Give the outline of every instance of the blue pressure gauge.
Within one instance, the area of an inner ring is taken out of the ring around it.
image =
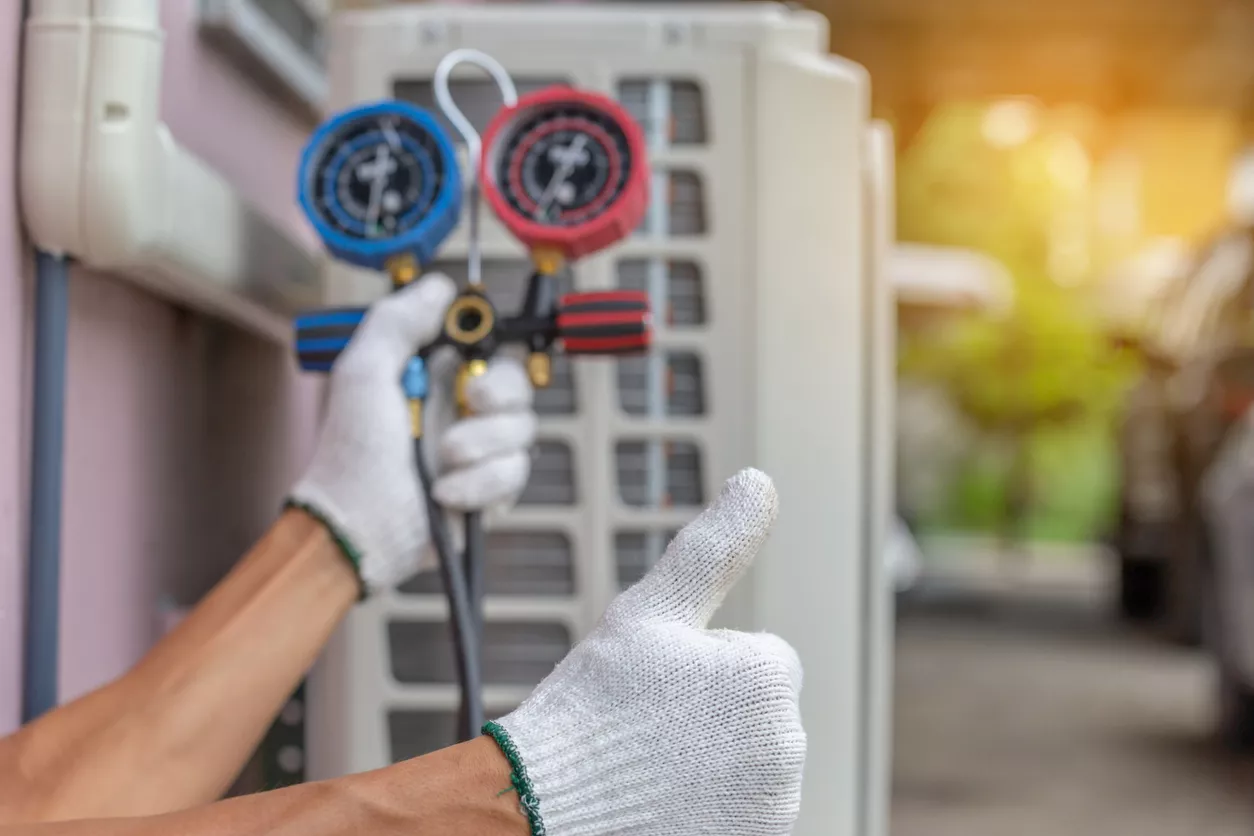
[[[370,269],[383,270],[393,257],[411,254],[421,266],[430,262],[446,237],[454,230],[460,217],[462,194],[460,171],[452,142],[435,118],[425,110],[403,102],[386,101],[354,107],[331,118],[318,128],[303,151],[299,174],[299,197],[301,206],[332,254],[341,260]]]

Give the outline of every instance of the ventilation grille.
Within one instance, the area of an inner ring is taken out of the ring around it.
[[[327,85],[325,68],[326,42],[323,19],[299,0],[199,0],[195,6],[199,35],[254,86],[287,104],[295,105],[302,117],[320,117],[325,103]]]
[[[568,652],[571,646],[571,637],[567,626],[554,623],[487,621],[483,629],[483,654],[481,660],[484,685],[534,686],[538,684]],[[401,684],[453,684],[457,682],[452,642],[447,622],[392,621],[388,626],[392,676]]]
[[[532,461],[530,479],[519,500],[518,505],[575,505],[577,495],[575,483],[573,453],[569,445],[559,441],[543,440],[535,446]]]
[[[704,99],[701,88],[696,82],[675,80],[627,79],[619,84],[619,98],[624,107],[639,123],[647,136],[658,138],[666,145],[699,145],[707,142],[707,136]]]
[[[503,311],[512,312],[520,306],[525,294],[526,283],[532,269],[530,262],[524,259],[484,259],[481,263],[481,279],[493,303]],[[468,283],[468,265],[466,259],[447,258],[433,262],[426,271],[443,273],[451,278],[461,287]]]
[[[697,416],[705,413],[704,388],[700,358],[695,353],[668,353],[660,372],[664,379],[658,383],[663,398],[662,413],[671,416]],[[652,414],[653,383],[652,376],[659,373],[655,368],[657,360],[649,355],[620,359],[617,372],[620,406],[627,415],[646,416]]]
[[[485,259],[481,264],[481,281],[494,306],[506,315],[518,312],[524,302],[529,278],[534,269],[529,261],[521,259]],[[444,259],[431,263],[428,272],[440,272],[450,277],[460,286],[468,283],[468,265],[466,259]],[[571,293],[574,288],[574,278],[569,267],[556,277],[559,294]]]
[[[458,743],[456,712],[410,711],[393,711],[388,714],[389,738],[393,763],[397,763],[450,747]]]
[[[679,237],[703,235],[707,230],[703,181],[696,172],[681,170],[654,173],[655,185],[660,178],[664,200],[653,200],[638,230],[637,234]]]
[[[701,506],[704,502],[701,474],[702,470],[700,450],[696,444],[685,441],[655,441],[620,441],[616,447],[616,464],[618,485],[622,501],[629,506],[654,509],[671,507]]]
[[[706,321],[707,304],[705,300],[700,266],[696,262],[679,260],[674,261],[643,259],[629,259],[618,262],[617,270],[619,288],[650,292],[652,283],[651,270],[661,270],[661,279],[665,287],[665,311],[659,299],[653,301],[668,327],[702,326]]]
[[[323,22],[307,10],[302,3],[291,0],[252,0],[252,5],[281,30],[309,56],[319,61],[323,59],[325,44]]]
[[[616,573],[620,589],[625,589],[640,580],[645,574],[660,558],[666,546],[677,534],[678,530],[669,530],[664,532],[652,531],[621,531],[615,534],[615,551]]]
[[[456,712],[426,711],[393,711],[388,714],[388,731],[391,749],[392,762],[397,763],[447,748],[458,743],[457,734]],[[488,719],[498,719],[510,711],[489,713]]]
[[[534,408],[538,415],[571,415],[577,412],[577,403],[575,389],[574,369],[570,358],[560,353],[553,356],[551,366],[551,378],[549,386],[535,391]]]
[[[486,537],[485,589],[488,595],[520,596],[566,596],[574,593],[573,555],[570,538],[561,532],[492,531]],[[416,576],[398,588],[402,594],[421,595],[443,595],[443,585],[438,571],[427,571]]]
[[[452,98],[474,128],[482,134],[502,106],[501,93],[492,79],[450,80],[449,91]],[[436,101],[433,81],[429,79],[402,79],[395,82],[393,92],[395,98],[412,103],[429,111],[435,116],[456,144],[464,145],[461,135],[443,115]],[[558,77],[513,77],[519,96],[548,87],[560,84],[571,85],[570,79]]]

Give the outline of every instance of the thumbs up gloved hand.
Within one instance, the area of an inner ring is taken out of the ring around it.
[[[535,836],[567,836],[713,834],[720,836],[779,836],[789,833],[798,814],[806,740],[798,710],[803,668],[791,647],[775,635],[706,630],[707,622],[763,543],[778,509],[772,481],[759,471],[746,470],[729,481],[716,502],[678,535],[654,570],[613,602],[597,628],[568,655],[515,712],[486,727],[514,766],[514,781]]]
[[[411,432],[409,406],[401,386],[402,373],[416,351],[439,336],[447,309],[457,292],[451,279],[434,273],[374,304],[331,373],[326,411],[312,463],[290,494],[288,503],[307,510],[328,526],[352,559],[367,590],[393,586],[422,568],[429,568],[431,559],[426,508],[419,486]],[[453,511],[478,510],[512,501],[523,489],[529,476],[529,448],[535,438],[536,420],[531,408],[533,392],[522,365],[500,359],[467,386],[467,397],[475,415],[438,434],[438,448],[432,451],[443,467],[432,489],[438,501]],[[442,380],[431,380],[433,391],[443,390]],[[457,364],[444,364],[450,373]]]

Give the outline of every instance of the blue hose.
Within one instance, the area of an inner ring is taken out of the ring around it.
[[[40,251],[36,255],[36,307],[29,546],[22,721],[28,722],[57,706],[60,608],[60,559],[68,315],[69,266],[65,258]]]

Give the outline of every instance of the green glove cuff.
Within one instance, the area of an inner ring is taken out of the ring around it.
[[[344,556],[352,566],[359,585],[359,601],[364,600],[369,596],[361,574],[361,566],[362,558],[360,552],[332,521],[316,508],[289,498],[285,503],[284,508],[298,510],[312,517],[324,526]]]
[[[521,807],[528,820],[530,826],[531,836],[546,836],[546,830],[539,812],[539,801],[516,746],[505,729],[497,723],[490,721],[484,725],[482,732],[494,740],[511,766],[510,782],[518,795]]]

